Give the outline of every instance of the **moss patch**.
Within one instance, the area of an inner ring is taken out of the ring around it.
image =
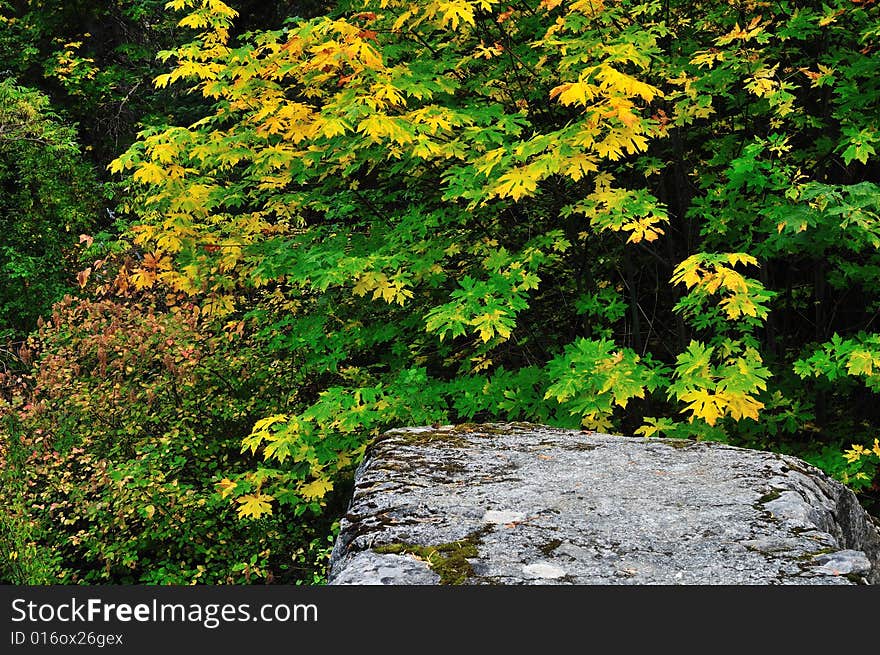
[[[469,441],[465,438],[453,431],[445,430],[429,431],[408,433],[403,436],[407,444],[423,446],[434,446],[441,445],[462,448],[469,446]]]
[[[560,546],[563,542],[559,539],[554,539],[543,544],[538,547],[541,552],[546,556],[550,556],[554,550]]]
[[[766,494],[765,494],[758,499],[758,504],[762,505],[777,499],[781,496],[780,492],[776,490],[772,490]]]
[[[458,541],[430,546],[399,542],[374,547],[373,551],[380,554],[389,554],[412,555],[427,563],[430,569],[439,575],[441,585],[461,585],[474,575],[473,567],[467,558],[473,558],[478,556],[478,545],[487,529],[481,529]]]
[[[664,438],[658,441],[676,449],[682,449],[687,448],[697,443],[695,440],[686,438]]]
[[[503,427],[498,425],[487,423],[483,424],[463,423],[452,426],[453,430],[460,433],[474,434],[474,436],[502,435],[511,433],[511,430],[506,426]]]
[[[566,444],[563,446],[566,450],[579,451],[591,451],[600,447],[596,444],[578,443],[572,444]]]

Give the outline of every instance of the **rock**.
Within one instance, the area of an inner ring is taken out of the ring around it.
[[[440,583],[440,576],[432,571],[426,563],[403,555],[393,554],[379,554],[368,551],[360,555],[358,562],[358,567],[342,571],[335,579],[335,584],[364,585],[379,585],[400,584],[400,580],[406,580],[406,584],[413,585],[431,585]]]
[[[398,429],[387,432],[371,446],[356,475],[353,497],[331,554],[329,584],[795,584],[880,583],[880,531],[852,492],[817,469],[796,458],[707,442],[634,438],[524,424],[489,424]]]
[[[522,568],[524,574],[529,578],[557,579],[566,577],[566,573],[564,569],[548,562],[537,562],[526,565]]]

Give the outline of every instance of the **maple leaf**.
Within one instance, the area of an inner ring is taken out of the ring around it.
[[[846,366],[847,370],[850,375],[860,375],[871,376],[873,372],[873,368],[875,364],[875,359],[871,352],[864,351],[856,351],[850,355]]]
[[[681,262],[674,270],[671,280],[674,283],[683,282],[689,289],[700,283],[706,271],[700,267],[701,261],[700,255],[694,255]]]
[[[725,400],[730,416],[736,420],[746,417],[757,421],[759,417],[759,411],[765,405],[745,393],[727,392],[720,394]]]
[[[662,92],[657,88],[641,81],[610,66],[606,65],[601,65],[597,73],[597,78],[601,80],[603,85],[629,96],[638,96],[647,102],[651,102],[654,98],[658,96],[662,97]]]
[[[221,317],[229,314],[235,309],[235,299],[228,294],[210,296],[204,303],[202,307],[202,311],[205,315]]]
[[[276,414],[264,418],[257,421],[252,428],[252,432],[262,432],[267,431],[269,427],[279,423],[286,423],[289,419],[288,415],[284,414]]]
[[[332,490],[333,486],[332,482],[327,479],[319,478],[311,482],[300,486],[297,491],[301,495],[307,500],[311,501],[323,498],[328,492]]]
[[[156,272],[144,269],[140,269],[131,276],[131,281],[135,288],[139,290],[152,287],[156,281],[157,277]]]
[[[175,145],[168,143],[157,143],[147,150],[153,159],[162,163],[171,163],[178,152],[177,148]]]
[[[696,389],[685,393],[680,396],[680,400],[690,403],[685,410],[693,412],[690,421],[694,418],[701,418],[707,422],[710,426],[714,425],[718,418],[724,415],[724,409],[727,405],[727,401],[725,397],[719,394],[715,394],[703,389]]]
[[[588,173],[598,171],[598,166],[595,157],[583,153],[567,158],[563,163],[562,172],[574,181],[578,181],[585,177]]]
[[[218,493],[224,498],[232,494],[237,486],[235,482],[231,481],[229,478],[224,477],[221,481],[215,484],[215,488]]]
[[[133,180],[146,184],[160,184],[167,176],[166,170],[154,163],[150,162],[142,162],[133,175]]]
[[[272,515],[272,508],[270,503],[274,500],[273,496],[266,494],[247,494],[236,499],[240,506],[236,509],[240,518],[253,518],[257,519],[264,515]]]
[[[518,167],[508,172],[501,176],[493,190],[494,195],[502,197],[510,196],[516,201],[525,196],[531,195],[537,189],[537,181],[532,173],[530,172],[529,167]]]
[[[337,118],[327,118],[319,120],[319,128],[318,133],[326,137],[330,138],[344,134],[352,129],[351,125],[346,122],[345,120]]]
[[[566,105],[579,104],[585,106],[598,95],[598,87],[592,84],[581,81],[580,82],[568,83],[560,85],[551,89],[550,94],[551,99],[558,97],[561,104]]]
[[[729,318],[734,319],[738,318],[743,315],[757,317],[758,313],[757,307],[748,295],[741,293],[737,293],[726,298],[719,303],[719,306],[725,310]]]
[[[728,253],[723,256],[732,266],[739,263],[758,266],[758,261],[754,256],[744,253]]]
[[[508,313],[503,310],[496,309],[473,318],[471,322],[473,326],[477,327],[481,338],[483,342],[489,341],[496,333],[506,340],[510,335],[513,322]]]
[[[441,23],[441,28],[451,24],[453,30],[457,29],[460,22],[472,25],[475,25],[474,10],[470,3],[464,0],[447,0],[436,3],[443,16]]]

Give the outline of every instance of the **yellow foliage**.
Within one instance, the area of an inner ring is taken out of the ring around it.
[[[212,295],[205,300],[202,306],[202,311],[205,315],[221,317],[230,314],[235,308],[235,300],[231,295],[225,294],[223,295]]]
[[[272,515],[271,501],[275,499],[272,495],[259,493],[257,494],[247,494],[236,499],[240,506],[236,509],[240,518],[253,518],[257,519],[264,515]]]
[[[685,410],[693,413],[689,418],[690,422],[695,418],[700,418],[706,421],[709,425],[713,426],[719,417],[724,416],[724,410],[727,404],[726,400],[722,394],[713,393],[705,389],[695,389],[681,395],[680,399],[688,404]]]
[[[460,23],[475,25],[474,10],[473,3],[463,0],[442,0],[435,3],[436,9],[442,16],[440,26],[444,28],[450,25],[453,30],[457,29]]]
[[[696,389],[680,395],[680,400],[689,403],[685,411],[692,412],[689,421],[698,418],[705,420],[710,426],[714,426],[718,418],[728,414],[734,419],[750,418],[757,421],[759,417],[759,410],[763,408],[764,404],[745,393],[728,391],[712,392],[706,389]]]
[[[307,500],[312,501],[321,499],[333,488],[333,484],[329,479],[323,478],[319,478],[311,482],[300,485],[297,490],[300,495]]]
[[[401,283],[395,281],[391,281],[384,273],[368,271],[360,275],[353,289],[354,295],[363,296],[372,291],[372,299],[382,299],[389,303],[395,302],[402,306],[406,299],[413,297],[413,293]]]
[[[621,72],[609,65],[602,65],[597,68],[596,76],[602,83],[602,91],[612,90],[617,93],[621,93],[629,97],[638,96],[647,102],[651,102],[657,96],[663,97],[662,92],[655,87],[641,81],[627,74]]]
[[[132,177],[135,181],[147,184],[160,184],[167,176],[167,171],[155,163],[149,162],[142,162]]]
[[[538,181],[532,170],[526,166],[522,166],[513,169],[501,176],[498,181],[493,190],[493,194],[502,197],[511,197],[516,201],[525,196],[531,195],[536,191]]]
[[[224,477],[221,481],[215,484],[216,491],[220,494],[222,498],[226,498],[233,493],[237,485],[228,478]]]
[[[581,81],[579,82],[567,83],[554,87],[550,92],[550,99],[558,97],[558,101],[564,105],[579,104],[586,107],[598,94],[598,89],[595,85]]]
[[[505,339],[509,338],[511,331],[508,327],[500,323],[499,319],[507,315],[505,311],[498,309],[474,317],[470,322],[473,326],[477,327],[481,340],[485,343],[492,339],[496,333],[500,336]]]

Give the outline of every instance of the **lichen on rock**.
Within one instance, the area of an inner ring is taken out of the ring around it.
[[[802,460],[782,455],[706,442],[673,443],[669,440],[616,436],[518,423],[410,428],[388,431],[372,445],[357,472],[352,499],[331,557],[329,584],[847,584],[880,582],[880,532],[851,491]]]

